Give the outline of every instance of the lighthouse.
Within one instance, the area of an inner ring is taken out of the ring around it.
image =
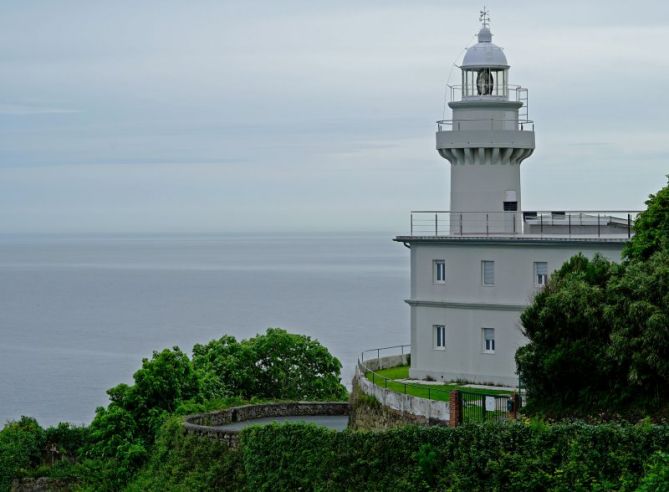
[[[488,12],[484,9],[481,13],[482,26],[478,34],[478,42],[466,50],[461,66],[461,85],[450,86],[452,119],[439,121],[436,136],[436,146],[440,155],[451,163],[450,233],[521,233],[521,207],[520,164],[533,153],[535,146],[534,123],[528,120],[528,92],[526,88],[509,84],[509,65],[503,49],[492,42],[493,36],[489,26]]]
[[[437,122],[436,145],[439,154],[450,163],[451,175],[450,211],[427,210],[410,212],[410,234],[397,236],[395,240],[410,248],[410,298],[405,300],[410,307],[411,378],[514,386],[518,383],[514,358],[516,350],[527,342],[519,316],[537,292],[544,288],[551,273],[576,253],[590,257],[599,254],[618,262],[625,243],[631,235],[636,212],[574,209],[530,210],[521,206],[520,166],[535,150],[534,123],[528,119],[528,92],[526,88],[509,84],[510,67],[503,49],[492,42],[488,12],[484,9],[476,43],[467,49],[460,67],[461,81],[450,87],[451,119]]]

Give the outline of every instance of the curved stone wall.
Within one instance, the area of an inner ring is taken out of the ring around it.
[[[190,415],[185,417],[184,426],[186,433],[205,436],[223,441],[232,447],[236,447],[239,439],[239,430],[229,430],[217,428],[226,424],[268,417],[328,415],[349,415],[350,411],[349,403],[345,402],[287,402],[283,403],[250,404],[207,413]]]

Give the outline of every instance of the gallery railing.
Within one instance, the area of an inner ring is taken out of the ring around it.
[[[437,128],[439,132],[446,131],[481,130],[499,130],[534,131],[534,121],[527,119],[520,119],[516,118],[510,119],[501,119],[490,118],[486,119],[471,119],[441,120],[437,121]]]
[[[640,211],[630,210],[614,210],[610,211],[594,210],[581,210],[577,211],[494,211],[469,212],[447,211],[412,211],[410,219],[410,236],[508,236],[568,238],[593,238],[628,239],[634,234],[633,225]]]

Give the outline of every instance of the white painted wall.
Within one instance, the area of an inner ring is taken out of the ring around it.
[[[472,382],[517,385],[514,356],[517,348],[527,342],[521,331],[519,315],[538,290],[534,280],[534,262],[547,262],[549,273],[557,269],[572,256],[580,252],[591,258],[597,252],[614,261],[619,261],[624,242],[563,242],[544,240],[533,241],[442,238],[411,243],[411,324],[411,377],[449,380],[462,379]],[[481,260],[495,261],[495,286],[482,286]],[[495,328],[495,354],[483,353],[482,328]],[[446,350],[434,349],[433,325],[446,325]],[[433,260],[444,260],[446,264],[446,282],[442,284],[434,283]]]

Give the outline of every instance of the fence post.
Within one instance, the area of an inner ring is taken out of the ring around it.
[[[459,391],[453,389],[449,396],[449,427],[457,427],[460,422],[460,411],[461,413],[460,404]]]
[[[490,214],[486,213],[486,236],[490,235],[489,234],[489,220],[488,222],[489,215]]]
[[[435,236],[438,236],[438,215],[439,214],[435,213],[435,218],[434,216],[435,224]]]
[[[601,235],[600,230],[600,218],[601,214],[598,213],[598,220],[597,227],[598,237],[602,236]]]
[[[571,214],[569,214],[568,217],[568,234],[570,238],[571,236]]]
[[[628,239],[631,238],[631,214],[628,213],[627,216],[627,225]]]
[[[543,213],[539,212],[540,216],[540,235],[542,238],[543,234]]]
[[[410,216],[410,235],[413,236],[413,213],[411,213]]]
[[[461,212],[459,215],[459,222],[460,228],[459,226],[460,231],[460,235],[464,234],[463,233],[463,215]]]
[[[510,417],[515,420],[518,418],[519,411],[521,402],[520,401],[520,397],[519,393],[515,392],[514,392],[511,398],[512,400],[512,410],[510,413]]]
[[[428,386],[428,399],[431,399],[431,393],[430,389],[431,391],[430,385],[426,385]]]

